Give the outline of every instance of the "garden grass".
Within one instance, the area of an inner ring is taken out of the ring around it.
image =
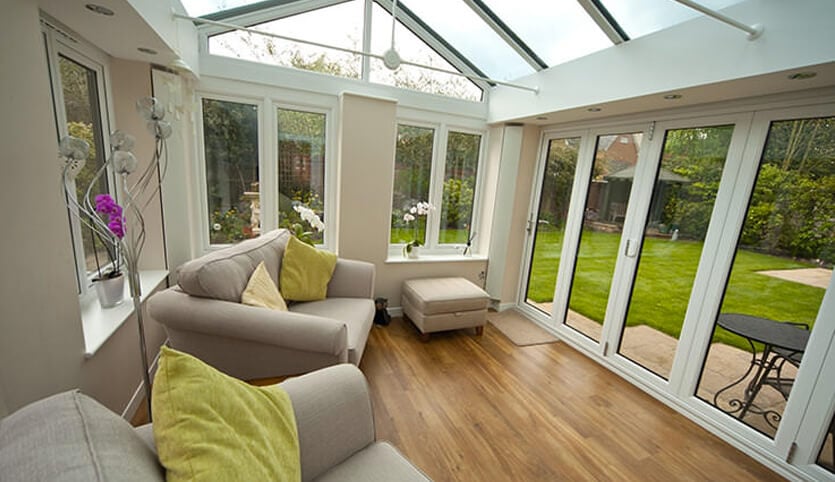
[[[703,244],[697,241],[680,240],[673,242],[666,238],[645,238],[626,322],[627,326],[646,325],[677,338],[680,334]],[[748,314],[776,320],[799,322],[813,326],[825,290],[760,274],[756,271],[803,268],[809,265],[778,257],[741,250],[736,257],[729,284],[720,312]],[[604,318],[620,237],[618,233],[583,231],[575,278],[569,303],[570,309],[601,323]],[[560,256],[562,231],[540,230],[537,234],[536,244],[527,297],[537,302],[552,302]],[[714,336],[715,341],[747,349],[749,344],[745,340],[722,329],[716,329]]]

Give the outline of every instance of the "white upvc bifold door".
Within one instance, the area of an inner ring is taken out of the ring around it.
[[[544,133],[528,226],[527,256],[520,285],[519,308],[572,344],[644,388],[658,394],[701,422],[780,465],[791,454],[817,468],[831,466],[830,424],[835,376],[815,378],[807,373],[820,373],[835,329],[835,311],[821,309],[835,257],[835,105],[827,105],[650,121]]]

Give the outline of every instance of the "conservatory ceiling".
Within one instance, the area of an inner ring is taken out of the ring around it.
[[[458,71],[502,81],[509,81],[675,25],[704,14],[671,0],[399,0],[396,6],[398,19],[435,50]],[[269,20],[346,3],[345,13],[334,26],[321,23],[321,30],[342,30],[343,38],[330,37],[330,42],[316,41],[348,48],[363,46],[358,44],[363,35],[363,0],[271,0],[256,2],[249,0],[182,0],[189,15],[219,21],[259,25]],[[391,29],[372,30],[370,43],[366,44],[374,54],[382,54],[389,45]],[[735,4],[742,0],[697,0],[702,5],[716,11]],[[375,10],[381,7],[390,13],[392,9],[392,0],[373,0]],[[345,36],[346,24],[357,25],[353,34]]]

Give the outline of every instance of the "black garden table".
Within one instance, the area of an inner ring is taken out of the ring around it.
[[[776,389],[787,399],[794,381],[782,377],[782,368],[786,362],[796,366],[800,364],[810,333],[807,325],[776,321],[751,315],[723,313],[719,315],[717,322],[719,326],[746,339],[749,343],[752,354],[751,363],[743,376],[716,392],[713,404],[719,408],[718,399],[720,394],[742,382],[756,368],[755,374],[745,389],[743,399],[733,399],[729,401],[730,409],[720,409],[729,414],[737,416],[740,421],[748,412],[762,415],[770,426],[776,429],[782,415],[776,411],[760,409],[754,402],[756,397],[763,385],[769,385]],[[755,341],[764,345],[762,352],[756,353]]]

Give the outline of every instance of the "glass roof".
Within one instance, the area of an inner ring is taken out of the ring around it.
[[[670,0],[601,0],[604,6],[631,38],[635,38],[653,33],[702,15],[701,13]],[[699,4],[714,10],[718,10],[740,2],[743,0],[698,0]]]
[[[672,0],[398,0],[396,47],[403,60],[503,81],[517,79],[539,70],[578,58],[623,42],[650,34],[703,15]],[[269,8],[272,18],[285,17],[258,25],[279,34],[362,51],[363,31],[371,31],[372,53],[379,54],[390,46],[390,9],[392,0],[181,0],[190,15],[225,21],[251,12],[257,20],[259,11]],[[213,36],[211,41],[225,37],[222,44],[215,42],[213,53],[261,61],[274,55],[275,48],[286,52],[290,43],[296,51],[306,52],[304,45],[275,39],[259,40],[261,49],[268,49],[268,54],[241,51],[241,44],[253,50],[256,36],[232,33]],[[401,86],[420,76],[428,76],[431,70],[401,65],[404,75],[380,69],[380,61],[372,58],[370,76],[374,81]],[[474,84],[464,78],[448,75],[447,82],[457,82],[462,98],[476,96],[475,89],[487,88],[489,84],[477,79]],[[702,6],[718,11],[744,0],[697,0]],[[351,56],[348,77],[363,77],[360,57],[349,54],[341,54]],[[372,5],[372,24],[369,29],[362,29],[362,12],[364,5]],[[334,15],[335,8],[351,4],[351,14]],[[289,16],[301,9],[314,8],[308,13]],[[320,17],[313,14],[320,11],[329,13]],[[302,24],[299,19],[315,19]]]
[[[612,43],[605,34],[586,13],[579,3],[570,1],[515,0],[511,2],[504,0],[485,0],[485,4],[505,23],[542,59],[549,65],[556,65],[612,46]]]
[[[461,0],[405,0],[400,3],[409,9],[431,28],[480,69],[490,77],[499,80],[509,80],[531,74],[536,71],[523,59],[469,7]]]

